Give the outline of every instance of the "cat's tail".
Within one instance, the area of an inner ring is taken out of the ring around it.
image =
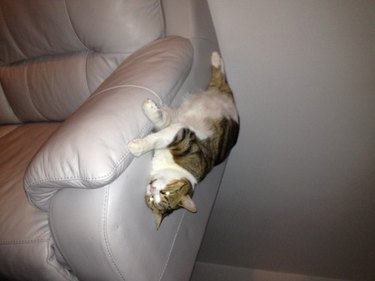
[[[211,74],[211,79],[208,85],[208,89],[217,89],[221,92],[225,94],[227,94],[233,98],[233,94],[232,91],[227,82],[224,68],[224,64],[222,59],[218,52],[213,52],[211,56],[211,63],[212,67]]]

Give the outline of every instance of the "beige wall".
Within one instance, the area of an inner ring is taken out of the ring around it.
[[[231,155],[223,182],[198,259],[203,262],[231,265],[248,268],[359,280],[375,280],[375,53],[375,1],[357,0],[209,0],[230,83],[235,92],[241,117],[241,129],[239,143]]]

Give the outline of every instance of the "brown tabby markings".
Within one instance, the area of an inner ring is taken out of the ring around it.
[[[213,167],[219,164],[226,159],[231,149],[236,143],[239,131],[239,124],[234,120],[226,118],[222,118],[221,120],[206,120],[214,132],[212,137],[202,140],[199,139],[194,132],[187,128],[182,128],[177,134],[172,142],[168,147],[173,156],[175,162],[188,171],[200,182],[208,173]],[[212,66],[212,76],[207,89],[219,89],[223,93],[229,95],[233,100],[233,95],[231,90],[226,81],[225,76],[220,67],[216,67]]]
[[[223,118],[222,120],[216,121],[210,120],[210,124],[214,131],[213,137],[204,140],[200,140],[193,131],[187,128],[183,128],[178,132],[173,141],[168,147],[173,156],[175,162],[188,171],[200,182],[209,172],[213,167],[219,164],[227,158],[231,148],[235,145],[239,129],[238,123],[231,119]]]
[[[224,93],[228,94],[234,100],[232,91],[228,84],[223,70],[220,66],[218,67],[212,66],[211,79],[208,85],[207,89],[217,89]]]
[[[202,181],[212,168],[225,160],[229,154],[231,149],[236,143],[239,132],[239,125],[237,121],[229,117],[222,116],[221,118],[215,119],[207,117],[200,122],[205,122],[211,133],[209,137],[200,139],[195,132],[186,126],[178,131],[171,142],[166,147],[172,155],[174,163],[188,171],[197,181],[193,183],[186,178],[173,180],[160,190],[158,196],[153,195],[151,191],[146,192],[145,199],[147,206],[153,211],[157,227],[159,227],[164,217],[169,214],[175,209],[184,208],[192,212],[197,211],[194,203],[191,198],[193,194],[193,184]],[[212,55],[212,70],[211,79],[206,89],[213,90],[219,95],[226,95],[230,97],[234,103],[233,94],[226,80],[221,59],[217,52]],[[165,111],[159,109],[160,116],[160,120],[152,113],[145,113],[154,124],[157,131],[153,136],[162,136],[161,132],[171,126],[170,122],[164,119],[169,117]],[[158,179],[156,178],[151,180],[148,188],[156,188],[152,186]]]
[[[177,208],[182,207],[180,200],[179,194],[183,194],[192,195],[192,190],[190,182],[185,178],[178,180],[176,180],[167,185],[165,189],[160,191],[161,201],[161,202],[157,204],[153,204],[155,209],[162,210],[167,210],[172,211]],[[147,201],[147,196],[146,199]]]
[[[185,178],[178,180],[176,180],[167,185],[165,189],[160,191],[161,200],[157,205],[151,195],[146,194],[145,199],[146,205],[154,211],[155,222],[158,229],[164,217],[169,214],[174,210],[180,208],[185,208],[191,212],[195,212],[197,211],[194,204],[191,204],[191,198],[193,191],[191,184],[189,180]]]

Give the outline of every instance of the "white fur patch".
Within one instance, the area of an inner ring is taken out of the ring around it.
[[[209,90],[191,94],[177,110],[175,114],[177,120],[173,120],[173,122],[180,122],[194,131],[200,139],[204,139],[210,136],[212,133],[203,120],[210,119],[219,120],[223,118],[231,118],[237,122],[238,122],[238,116],[236,108],[231,98],[224,94],[219,92],[219,90]]]
[[[187,178],[191,183],[193,187],[196,185],[197,181],[193,175],[189,172],[174,162],[172,155],[168,149],[163,149],[161,150],[156,150],[153,158],[151,172],[151,179],[158,179],[159,183],[156,181],[154,186],[160,191],[160,187],[159,184],[167,185],[168,183],[177,179]]]
[[[220,55],[216,52],[213,52],[211,58],[211,63],[215,68],[216,66],[216,68],[221,66],[222,63]]]

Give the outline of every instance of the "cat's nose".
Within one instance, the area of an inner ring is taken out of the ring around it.
[[[151,180],[148,186],[148,187],[151,192],[155,192],[156,191],[156,187],[152,185],[154,184],[153,183],[157,180],[156,179],[152,179],[154,180]]]
[[[151,182],[148,186],[148,190],[153,194],[156,192],[156,188]]]

